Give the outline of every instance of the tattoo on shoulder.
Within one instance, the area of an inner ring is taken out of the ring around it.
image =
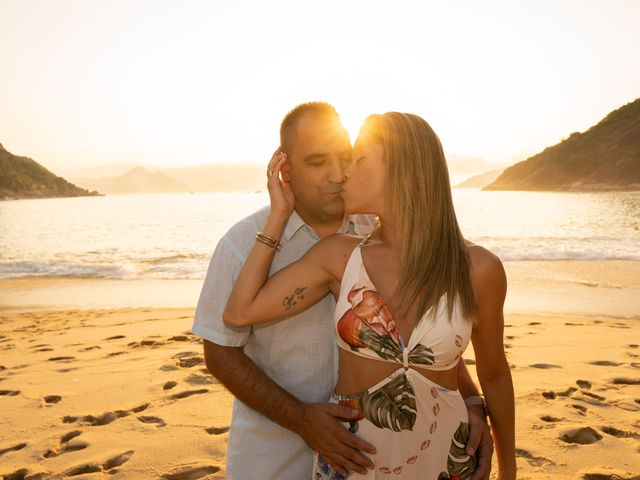
[[[300,287],[295,289],[293,295],[285,297],[283,301],[283,305],[286,311],[290,310],[290,309],[305,298],[303,293],[308,287]]]

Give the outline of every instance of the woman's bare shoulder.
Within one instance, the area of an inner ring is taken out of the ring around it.
[[[487,248],[465,240],[469,252],[470,268],[470,274],[471,280],[477,293],[486,290],[490,291],[496,289],[501,290],[506,287],[506,276],[502,262],[498,256]]]
[[[317,243],[309,252],[314,258],[314,260],[323,265],[337,278],[341,278],[343,272],[354,248],[362,241],[363,237],[349,234],[336,233],[324,238]]]
[[[363,237],[351,234],[335,233],[320,240],[314,247],[318,254],[323,255],[328,255],[335,258],[349,257],[354,248],[363,240]]]

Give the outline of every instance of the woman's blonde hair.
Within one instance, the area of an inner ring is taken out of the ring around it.
[[[387,175],[385,198],[387,213],[393,221],[397,236],[400,272],[398,285],[394,297],[394,304],[401,315],[405,315],[418,298],[420,319],[433,304],[433,314],[437,310],[440,297],[446,293],[448,315],[450,320],[457,295],[460,299],[464,317],[476,322],[477,309],[469,274],[470,261],[467,248],[455,215],[447,166],[440,140],[428,123],[417,115],[393,112],[368,116],[360,132],[383,146]]]

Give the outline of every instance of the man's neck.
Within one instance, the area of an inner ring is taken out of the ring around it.
[[[310,216],[303,212],[296,210],[298,214],[305,223],[307,225],[315,231],[319,238],[324,238],[337,232],[342,224],[344,217],[333,217],[329,218],[325,221]]]

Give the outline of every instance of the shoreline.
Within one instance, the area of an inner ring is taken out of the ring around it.
[[[640,317],[640,260],[523,260],[503,262],[508,282],[508,289],[504,309],[505,313],[601,315],[626,318]],[[147,307],[152,308],[195,308],[204,280],[163,280],[159,279],[131,280],[67,277],[21,277],[0,280],[0,312],[110,309]]]

